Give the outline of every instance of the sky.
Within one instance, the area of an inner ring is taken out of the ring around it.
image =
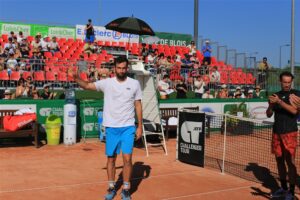
[[[88,18],[93,19],[93,25],[104,26],[114,19],[133,15],[145,21],[152,27],[154,31],[161,32],[180,33],[193,35],[194,31],[194,0],[0,0],[0,21],[11,22],[19,22],[52,25],[65,25],[74,26],[77,24],[86,24]],[[213,42],[217,42],[221,46],[226,45],[228,49],[236,49],[238,53],[245,53],[249,56],[255,56],[259,61],[263,57],[267,57],[270,63],[275,67],[279,66],[280,45],[290,44],[291,39],[291,4],[292,0],[199,0],[199,14],[198,33],[200,38],[208,38]],[[295,61],[300,67],[300,0],[295,0]],[[282,66],[287,65],[290,58],[290,47],[282,47]],[[213,50],[216,52],[216,43]]]

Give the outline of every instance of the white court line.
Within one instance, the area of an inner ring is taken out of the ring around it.
[[[0,189],[0,194],[3,193],[7,193],[22,192],[38,190],[43,190],[60,188],[75,187],[85,185],[101,184],[108,183],[108,181],[98,181],[94,182],[88,182],[84,183],[72,184],[63,185],[55,186],[39,187],[35,188],[19,189],[3,190],[1,191]],[[174,173],[157,175],[146,177],[137,177],[132,179],[132,181],[137,180],[147,179],[163,177],[167,176],[171,176],[181,174],[187,174],[196,172],[200,172],[201,170],[192,170],[194,171],[182,172],[178,172]],[[200,173],[198,174],[201,175]]]
[[[197,194],[186,195],[173,197],[161,199],[164,200],[170,200],[184,198],[188,198],[196,196],[200,196],[205,195],[218,193],[222,192],[226,192],[231,191],[243,189],[252,187],[258,185],[257,184],[253,185],[252,185],[240,187],[228,188],[229,189],[216,190],[208,192],[196,193]]]

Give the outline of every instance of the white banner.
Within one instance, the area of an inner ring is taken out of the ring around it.
[[[115,31],[109,30],[108,30],[104,27],[98,26],[94,26],[94,28],[95,36],[96,40],[120,42],[124,42],[137,43],[139,42],[139,37],[140,36],[131,34],[125,33],[120,33]],[[85,25],[76,25],[76,38],[85,39]],[[130,35],[130,39],[129,41],[129,37]]]
[[[48,32],[48,36],[50,37],[55,36],[59,38],[74,38],[75,36],[75,32],[74,28],[67,28],[53,27],[49,27]]]
[[[30,35],[30,31],[31,27],[30,25],[25,25],[13,24],[9,24],[3,23],[1,29],[1,34],[7,34],[9,35],[12,30],[15,34],[16,35],[18,35],[19,31],[22,31],[24,36],[25,36],[25,37]]]

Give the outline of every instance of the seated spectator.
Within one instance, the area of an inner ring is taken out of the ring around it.
[[[143,60],[145,61],[146,57],[149,55],[149,51],[148,48],[147,48],[145,43],[142,43],[142,49],[141,47],[139,55],[141,55]]]
[[[193,64],[190,60],[190,55],[189,54],[185,54],[184,56],[185,57],[181,59],[182,67],[185,68],[192,68],[193,66]]]
[[[148,54],[146,61],[147,59],[148,64],[153,65],[155,62],[157,57],[154,52],[155,51],[151,51],[149,55]]]
[[[14,53],[11,52],[9,55],[9,58],[6,62],[6,66],[9,74],[10,76],[11,71],[17,71],[19,70],[18,66],[18,62],[17,61],[14,57]]]
[[[214,98],[212,94],[210,94],[210,90],[207,86],[206,88],[205,86],[204,93],[202,96],[203,99],[213,99]]]
[[[18,97],[21,98],[27,98],[32,97],[32,90],[33,86],[32,83],[32,79],[31,77],[27,77],[25,84],[25,88],[21,96]]]
[[[237,93],[236,91],[234,97],[237,98],[242,98],[242,94],[241,91],[238,91]]]
[[[32,50],[35,51],[39,51],[39,47],[41,47],[41,43],[40,38],[39,36],[35,36],[35,40],[34,41],[33,40],[31,44],[32,46]]]
[[[41,51],[42,53],[47,52],[49,51],[49,47],[48,36],[45,36],[41,42]]]
[[[186,46],[189,48],[189,55],[191,55],[191,56],[196,53],[197,49],[194,41],[191,41],[190,45]]]
[[[19,44],[17,40],[17,37],[13,37],[13,43],[15,46],[16,47],[15,50],[19,48]]]
[[[2,99],[7,100],[13,99],[13,97],[12,93],[10,89],[6,89],[4,93],[4,98]]]
[[[32,98],[35,99],[42,99],[40,96],[36,87],[33,87],[32,92]]]
[[[17,37],[16,36],[14,32],[15,31],[11,31],[9,37],[8,35],[8,39],[11,38]]]
[[[241,88],[239,85],[237,88],[236,86],[236,91],[234,93],[235,98],[236,98],[236,94],[240,95],[239,99],[240,98],[245,98],[244,94],[242,93]]]
[[[5,60],[2,56],[1,54],[0,57],[0,71],[4,70],[5,68]]]
[[[167,90],[170,89],[170,86],[168,82],[169,81],[169,77],[168,75],[164,75],[162,81],[161,79],[158,83],[158,90],[160,94],[161,99],[166,99],[168,98],[168,94]]]
[[[28,58],[29,56],[29,49],[25,44],[21,44],[20,47],[21,58]]]
[[[7,43],[4,44],[4,49],[5,49],[9,51],[11,50],[16,51],[14,50],[18,47],[13,43],[13,38],[9,38]]]
[[[201,75],[198,75],[195,81],[194,80],[195,92],[195,97],[201,99],[204,92],[205,83]]]
[[[20,45],[22,41],[24,38],[25,40],[25,38],[22,31],[19,31],[19,35],[17,37],[17,41]]]
[[[180,62],[181,64],[181,57],[178,51],[176,51],[175,55],[176,57],[175,62]]]
[[[228,91],[226,83],[225,85],[224,83],[221,87],[221,89],[218,94],[217,97],[220,98],[228,98]]]
[[[187,86],[184,82],[184,78],[181,78],[177,81],[179,81],[176,85],[176,89],[177,93],[176,98],[180,99],[185,98],[187,98],[186,94],[187,92]]]
[[[56,40],[56,37],[54,37],[56,36],[52,37],[52,39],[49,43],[49,48],[50,52],[52,52],[53,55],[54,53],[59,51],[60,49],[59,45]]]
[[[91,54],[93,53],[93,50],[92,45],[90,40],[88,40],[84,45],[84,53]]]
[[[39,50],[33,50],[32,54],[33,52],[33,54],[29,61],[31,65],[32,70],[35,71],[39,71],[43,69],[43,59],[42,61],[43,57],[42,58],[41,54]]]
[[[22,96],[23,96],[23,95],[25,91],[25,80],[22,78],[20,78],[17,84],[16,90],[15,93],[15,97],[18,98]]]
[[[95,41],[92,46],[93,53],[100,54],[102,50],[102,47],[98,45],[99,44]]]
[[[249,90],[248,91],[247,98],[252,99],[253,97],[253,90],[251,89]]]
[[[159,68],[166,68],[168,63],[168,62],[164,54],[165,53],[161,53],[158,58],[156,64],[158,69]]]
[[[43,93],[42,91],[41,98],[44,99],[54,99],[56,95],[56,93],[48,91],[50,90],[50,84],[44,84],[43,89]]]
[[[201,66],[200,72],[202,75],[206,75],[209,74],[209,68],[208,63],[206,60]]]
[[[220,73],[218,71],[216,66],[215,65],[212,69],[212,71],[210,75],[210,84],[211,86],[209,87],[214,88],[216,89],[220,81]]]
[[[256,85],[255,88],[255,92],[253,94],[253,98],[263,98],[263,96],[261,92],[261,87],[258,85]]]

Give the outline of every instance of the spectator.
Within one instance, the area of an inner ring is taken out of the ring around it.
[[[237,98],[242,98],[242,94],[241,91],[237,91],[237,93],[236,91],[234,97]]]
[[[22,31],[19,31],[19,35],[17,37],[17,42],[20,44],[21,43],[24,38],[25,40],[25,38]]]
[[[33,54],[31,58],[30,59],[30,63],[33,71],[38,71],[43,70],[43,60],[42,60],[43,58],[39,50],[33,50],[32,54],[33,52]]]
[[[35,99],[42,99],[40,96],[36,87],[33,87],[32,92],[32,98]]]
[[[216,89],[220,81],[220,73],[218,71],[216,66],[215,65],[212,69],[212,73],[210,75],[210,87]]]
[[[140,50],[140,55],[142,55],[143,62],[144,61],[145,61],[147,56],[149,55],[149,50],[147,48],[145,43],[142,43],[142,48]]]
[[[244,94],[242,93],[241,88],[242,87],[238,86],[236,88],[236,92],[235,90],[234,95],[235,99],[237,95],[240,95],[239,98],[245,98]]]
[[[214,98],[212,94],[210,94],[210,90],[207,86],[206,88],[205,86],[204,93],[202,96],[203,99],[213,99]]]
[[[184,56],[185,57],[181,59],[182,67],[185,68],[192,68],[193,66],[193,64],[190,60],[190,55],[189,54],[185,54]]]
[[[48,52],[49,51],[49,47],[48,36],[44,36],[43,40],[41,42],[41,49],[42,47],[41,51],[44,55],[44,52]]]
[[[9,51],[11,51],[15,52],[15,50],[17,47],[13,42],[13,38],[9,38],[8,41],[8,43],[5,43],[4,48],[5,49]]]
[[[12,93],[10,89],[6,89],[4,93],[4,98],[2,99],[7,100],[13,99],[12,98]]]
[[[21,58],[28,58],[29,56],[29,50],[28,46],[24,45],[26,44],[21,44],[20,47]]]
[[[211,48],[209,40],[207,40],[206,39],[205,44],[202,48],[202,52],[204,56],[203,63],[207,62],[208,65],[212,64],[211,63],[211,56],[212,48]]]
[[[88,71],[88,62],[84,60],[84,56],[82,55],[80,55],[80,59],[81,60],[77,61],[78,71],[79,75],[81,72],[87,73]]]
[[[87,22],[85,30],[86,34],[85,42],[88,42],[93,43],[95,39],[94,33],[94,29],[92,24],[92,20],[90,19],[88,19],[88,24]]]
[[[49,91],[50,87],[50,84],[44,84],[43,89],[43,93],[42,91],[41,98],[44,99],[54,99],[56,95],[56,93],[52,92]]]
[[[54,55],[54,53],[59,51],[60,50],[59,45],[56,40],[56,37],[54,37],[56,36],[52,37],[52,39],[49,44],[49,48],[50,52]]]
[[[28,77],[26,80],[25,84],[25,88],[21,96],[17,96],[19,97],[22,98],[20,97],[25,98],[32,97],[32,88],[33,86],[31,80],[32,80],[31,77]]]
[[[191,56],[196,53],[197,49],[194,41],[191,41],[190,45],[186,46],[189,48],[189,55],[191,55]]]
[[[10,71],[18,71],[18,63],[14,56],[14,53],[11,52],[9,55],[9,58],[6,62],[7,69],[9,74],[12,72]]]
[[[258,85],[259,85],[263,88],[261,89],[266,89],[267,84],[268,72],[271,67],[269,63],[267,61],[267,57],[263,57],[263,60],[259,63],[258,68]]]
[[[253,90],[251,88],[248,92],[247,98],[252,99],[253,97]]]
[[[181,64],[181,57],[178,51],[176,51],[176,55],[175,53],[176,58],[175,62],[180,62]]]
[[[198,75],[195,81],[194,80],[195,92],[195,97],[201,99],[204,92],[205,83],[201,75]]]
[[[225,85],[224,83],[221,87],[221,89],[218,94],[217,97],[220,98],[224,98],[222,99],[227,98],[228,98],[228,93],[229,95],[228,91],[226,83]]]
[[[39,31],[36,35],[36,37],[37,37],[41,40],[42,39],[42,35]]]
[[[256,85],[255,88],[255,92],[253,94],[253,98],[263,98],[261,91],[261,87],[258,85]]]
[[[22,78],[20,78],[17,85],[15,93],[15,97],[18,98],[22,96],[23,96],[23,95],[25,91],[25,80]]]
[[[187,86],[184,82],[184,78],[181,78],[180,77],[179,82],[180,83],[176,84],[176,89],[177,93],[176,98],[180,99],[185,98],[187,98],[186,94],[187,92]]]
[[[15,33],[12,31],[11,30],[9,37],[7,38],[12,38],[12,40],[15,36],[16,37]]]
[[[157,57],[156,56],[154,52],[155,51],[151,51],[149,55],[147,56],[147,60],[148,64],[153,65],[154,64]]]
[[[33,42],[32,40],[31,46],[32,44],[32,50],[35,51],[39,51],[39,47],[41,47],[41,43],[40,38],[37,34],[37,36],[35,36],[35,40]]]
[[[90,40],[88,40],[84,45],[84,53],[90,54],[89,55],[93,53],[93,49],[92,44]]]
[[[160,95],[161,99],[167,99],[168,97],[168,92],[167,92],[170,88],[170,86],[168,82],[169,81],[169,77],[168,75],[164,75],[162,81],[161,79],[158,83],[158,88]]]
[[[166,68],[168,63],[168,62],[164,54],[165,53],[161,53],[158,58],[157,61],[156,66],[157,64],[157,68]]]

